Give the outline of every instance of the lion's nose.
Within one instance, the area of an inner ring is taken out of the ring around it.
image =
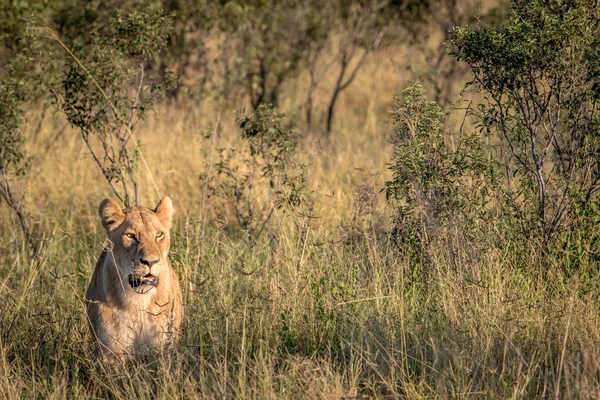
[[[143,257],[141,257],[140,260],[141,263],[145,265],[146,265],[151,268],[152,266],[160,261],[159,259],[153,260],[148,260]]]

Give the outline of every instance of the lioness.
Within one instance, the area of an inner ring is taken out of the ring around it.
[[[87,311],[90,329],[98,344],[98,356],[109,354],[124,356],[145,354],[155,349],[160,350],[178,337],[183,316],[182,295],[178,279],[167,257],[170,245],[170,230],[173,211],[172,202],[169,197],[164,197],[153,210],[140,206],[123,209],[114,201],[106,199],[99,204],[99,214],[109,240],[109,246],[104,249],[96,265],[86,296],[88,302]]]

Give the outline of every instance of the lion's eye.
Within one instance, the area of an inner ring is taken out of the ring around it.
[[[156,235],[157,240],[161,240],[164,238],[165,234],[162,232],[157,232]]]
[[[130,232],[131,233],[127,233],[126,236],[130,239],[135,240],[136,238],[135,234]]]

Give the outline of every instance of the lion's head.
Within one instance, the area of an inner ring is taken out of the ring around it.
[[[99,213],[110,243],[108,256],[114,258],[114,262],[118,269],[121,285],[126,292],[131,290],[139,294],[153,293],[159,284],[162,277],[167,275],[169,266],[167,259],[170,246],[170,231],[173,211],[172,200],[168,197],[164,197],[158,204],[154,210],[144,207],[138,206],[122,209],[116,201],[106,199],[101,202],[99,208]]]

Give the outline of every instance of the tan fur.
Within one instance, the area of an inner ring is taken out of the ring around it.
[[[91,333],[97,340],[99,353],[103,355],[110,354],[121,356],[146,354],[155,350],[161,350],[179,337],[183,313],[182,296],[178,278],[167,257],[170,245],[170,229],[173,210],[171,200],[165,196],[154,210],[139,206],[123,209],[114,201],[105,198],[100,205],[99,213],[109,240],[109,247],[102,252],[96,266],[86,296],[88,303],[87,311]],[[156,286],[134,286],[130,281],[130,275],[136,278],[147,276],[152,274],[157,280]]]

